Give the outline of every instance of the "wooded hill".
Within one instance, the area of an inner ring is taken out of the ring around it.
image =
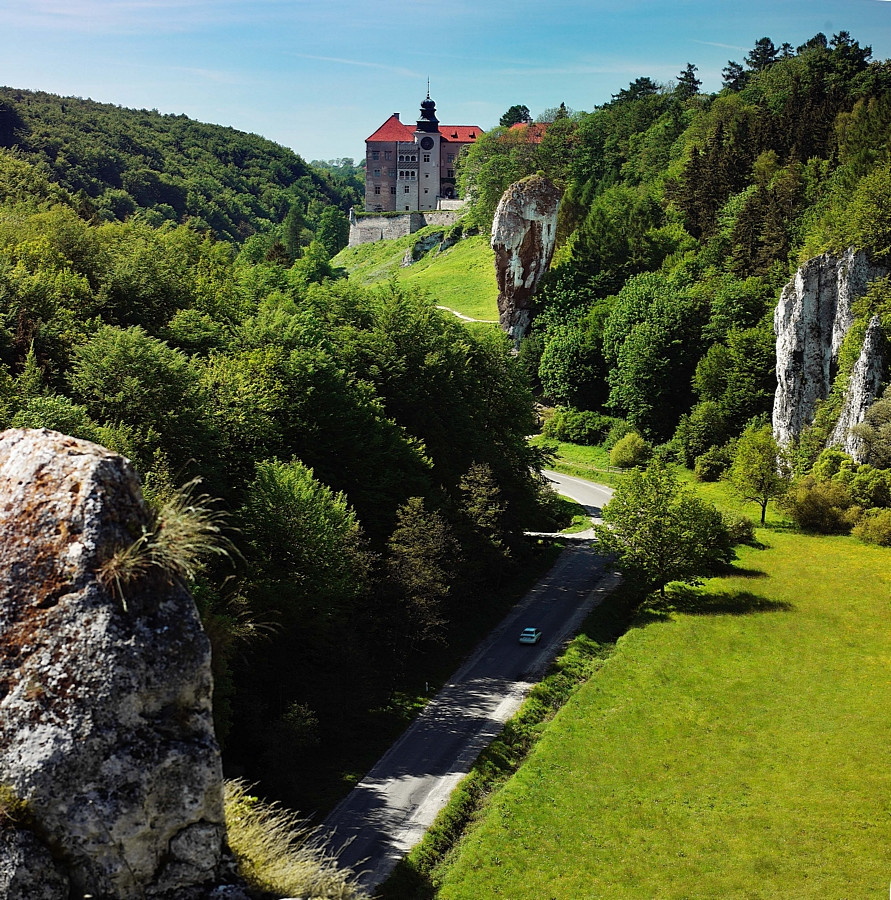
[[[345,180],[309,165],[294,152],[264,138],[227,127],[201,123],[182,115],[162,115],[156,111],[127,109],[80,98],[2,87],[0,91],[0,147],[15,150],[78,199],[79,212],[102,221],[121,221],[137,212],[151,224],[191,222],[195,228],[235,241],[284,225],[281,238],[294,258],[300,246],[308,244],[317,231],[323,211],[331,205],[344,213],[357,202],[364,186],[354,178]]]
[[[642,76],[590,114],[559,111],[539,143],[533,130],[494,128],[460,158],[460,184],[471,200],[470,222],[485,228],[506,185],[541,170],[564,190],[555,260],[538,297],[537,318],[520,354],[547,398],[567,409],[599,414],[568,418],[586,422],[584,441],[598,442],[615,422],[599,416],[603,411],[619,418],[670,457],[690,465],[709,452],[730,460],[723,448],[754,418],[769,416],[775,383],[772,315],[781,288],[802,260],[829,250],[862,249],[881,262],[891,247],[889,126],[891,122],[891,66],[843,31],[829,39],[820,33],[798,48],[761,38],[742,64],[731,61],[725,70],[725,87],[717,94],[702,94],[693,64],[667,86]],[[819,441],[808,444],[798,469],[805,472],[819,451]],[[581,432],[558,425],[559,436],[580,439]]]

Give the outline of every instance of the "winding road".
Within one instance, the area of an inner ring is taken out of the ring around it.
[[[494,738],[587,615],[617,583],[618,577],[605,569],[590,540],[582,540],[565,549],[555,565],[486,638],[413,723],[364,778],[321,824],[329,839],[329,849],[337,853],[340,865],[358,871],[361,886],[371,891],[385,880],[399,860],[419,841],[455,787],[467,773],[481,750]],[[609,488],[553,472],[545,472],[558,491],[581,503],[595,519],[612,493]],[[537,626],[544,634],[539,645],[519,645],[517,636],[525,626]]]

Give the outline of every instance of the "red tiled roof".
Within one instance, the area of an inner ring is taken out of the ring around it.
[[[510,130],[515,131],[530,129],[526,138],[532,143],[540,143],[548,127],[548,123],[533,123],[519,122],[510,126]]]
[[[392,114],[370,137],[366,138],[366,142],[375,141],[413,141],[415,127],[404,124],[399,119],[397,114]]]
[[[409,125],[401,122],[396,114],[392,114],[370,137],[366,138],[366,142],[378,141],[389,142],[409,142],[414,141],[415,125]],[[458,125],[460,126],[439,125],[439,133],[445,141],[468,143],[475,141],[478,136],[484,131],[477,126]]]
[[[483,133],[483,130],[477,126],[469,126],[461,125],[457,126],[439,125],[439,132],[444,139],[450,141],[464,142],[466,143],[475,141],[477,137]]]

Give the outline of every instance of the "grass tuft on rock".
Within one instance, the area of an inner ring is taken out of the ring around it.
[[[228,780],[225,785],[225,811],[229,845],[237,860],[240,874],[251,888],[280,896],[333,900],[360,900],[366,896],[355,883],[352,873],[338,868],[335,857],[327,851],[315,828],[310,827],[299,816],[275,803],[268,803],[249,793],[249,785],[240,780]]]

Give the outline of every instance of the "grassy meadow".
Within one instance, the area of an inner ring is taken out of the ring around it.
[[[446,867],[436,875],[440,898],[573,898],[853,898],[886,896],[891,875],[891,718],[888,713],[891,672],[891,550],[862,544],[849,537],[809,537],[785,527],[773,512],[773,525],[757,531],[763,548],[742,548],[732,571],[695,589],[675,588],[664,601],[646,604],[607,660],[558,713],[515,776],[492,797]],[[738,506],[722,484],[702,486],[724,508]]]
[[[498,322],[497,289],[494,271],[494,257],[486,236],[479,235],[463,239],[441,254],[435,249],[409,267],[404,268],[400,266],[406,251],[418,238],[435,231],[443,231],[441,227],[429,226],[414,234],[394,241],[380,241],[342,250],[332,261],[334,266],[346,269],[350,276],[364,284],[374,284],[394,277],[402,284],[415,286],[435,297],[437,303],[470,318]]]

